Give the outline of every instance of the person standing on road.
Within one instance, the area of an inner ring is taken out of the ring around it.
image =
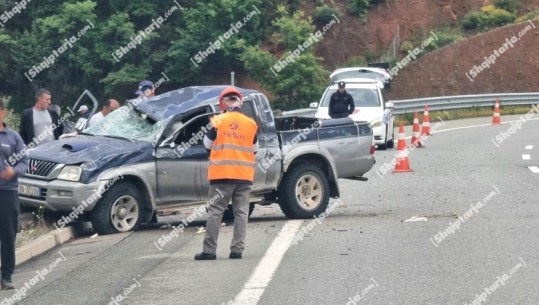
[[[118,101],[114,99],[108,99],[103,106],[101,111],[91,116],[90,120],[88,122],[88,127],[91,127],[96,124],[100,121],[107,115],[120,107],[120,105]]]
[[[208,215],[205,235],[202,252],[195,255],[195,260],[215,260],[218,237],[222,218],[230,200],[232,200],[233,213],[235,218],[233,236],[230,249],[229,259],[241,259],[244,250],[249,210],[249,200],[252,184],[254,179],[257,125],[255,121],[245,115],[241,112],[242,98],[241,94],[235,87],[226,87],[220,95],[219,100],[220,107],[226,112],[212,118],[211,122],[213,126],[204,138],[204,145],[210,151],[210,163],[208,171],[208,178],[210,182]]]
[[[23,152],[24,144],[23,140],[17,132],[9,128],[4,122],[6,113],[4,101],[0,99],[0,196],[1,200],[0,205],[0,241],[1,263],[1,279],[0,283],[1,289],[15,289],[11,278],[15,269],[15,242],[18,226],[18,218],[20,210],[18,191],[18,177],[23,175],[26,171],[28,166],[28,161],[25,153]],[[22,156],[22,158],[16,158],[16,156]]]
[[[355,106],[353,98],[350,94],[346,92],[345,87],[345,82],[341,80],[338,84],[338,91],[332,94],[330,98],[329,109],[329,116],[332,118],[345,118],[354,112]]]
[[[34,106],[25,110],[21,116],[19,134],[27,146],[30,142],[34,141],[36,145],[56,140],[63,134],[63,125],[58,114],[54,111],[49,109],[51,102],[51,96],[50,92],[44,89],[38,89],[35,95],[36,102]]]

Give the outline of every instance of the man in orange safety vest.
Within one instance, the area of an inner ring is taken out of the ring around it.
[[[195,255],[195,260],[216,260],[217,241],[222,217],[231,199],[234,216],[234,229],[229,258],[234,259],[241,259],[245,245],[246,229],[249,211],[249,198],[254,177],[255,163],[257,123],[241,112],[242,98],[241,94],[235,87],[227,87],[220,93],[219,104],[224,113],[212,118],[212,127],[204,138],[204,146],[210,150],[210,162],[208,172],[208,179],[210,183],[208,214],[206,229],[202,252]]]

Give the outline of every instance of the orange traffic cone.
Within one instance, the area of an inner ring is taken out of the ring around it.
[[[408,148],[407,150],[403,124],[401,122],[399,129],[399,135],[397,151],[396,163],[395,168],[393,171],[395,173],[407,172],[411,172],[412,170],[410,169],[408,155]]]
[[[420,132],[419,121],[417,112],[414,112],[413,131],[411,141],[411,147],[420,147],[420,148],[424,147],[422,143],[421,144]]]
[[[428,105],[425,105],[425,107],[423,119],[423,123],[421,133],[421,135],[425,135],[429,136],[431,135],[430,130],[430,126],[428,110]]]
[[[495,104],[494,112],[492,120],[492,124],[495,125],[501,124],[500,115],[499,103],[499,99],[497,97]]]

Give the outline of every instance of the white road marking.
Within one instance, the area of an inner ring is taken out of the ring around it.
[[[528,145],[524,148],[527,150],[532,150],[533,149],[533,145]]]
[[[236,305],[257,305],[265,290],[272,278],[281,261],[292,242],[294,237],[299,230],[304,220],[291,220],[286,222],[281,230],[268,249],[253,273],[249,279],[245,284],[243,290],[238,294],[233,302]]]
[[[457,130],[466,129],[478,127],[488,126],[492,126],[492,124],[482,124],[480,125],[474,125],[461,127],[446,129],[433,131],[433,132],[431,130],[431,133],[436,133],[448,131],[452,131]],[[515,120],[513,121],[508,121],[500,123],[502,124],[502,125],[520,121],[521,120]],[[527,121],[535,120],[539,120],[539,118],[532,118],[528,120]]]
[[[539,168],[536,166],[530,166],[528,167],[533,173],[538,174],[539,172]]]
[[[531,160],[531,156],[528,154],[523,154],[522,157],[523,160]]]
[[[490,124],[485,124],[466,126],[453,128],[438,130],[432,130],[432,127],[431,130],[431,134],[439,133],[442,132],[459,130],[466,129],[475,128],[479,127],[492,126],[491,122]],[[501,125],[508,124],[513,122],[517,122],[520,120],[512,120],[514,121],[510,121],[502,122]],[[534,145],[529,145],[525,147],[527,148],[525,149],[532,149]],[[539,120],[539,118],[532,118],[528,120],[527,121],[535,120]],[[405,139],[407,140],[411,138],[413,136],[406,136]],[[435,123],[437,122],[432,122]],[[527,147],[532,147],[530,148]]]

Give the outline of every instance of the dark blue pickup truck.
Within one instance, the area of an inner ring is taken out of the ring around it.
[[[102,234],[135,230],[141,223],[155,220],[157,215],[174,214],[206,203],[209,184],[207,179],[208,153],[203,145],[203,136],[211,126],[210,117],[219,114],[218,97],[225,86],[195,86],[168,92],[147,100],[131,100],[95,125],[74,136],[41,145],[29,151],[29,166],[26,175],[20,178],[20,200],[23,205],[35,207],[43,206],[51,210],[68,212],[69,216],[63,217],[61,226],[76,219],[90,220],[95,231]],[[372,130],[367,122],[354,122],[349,119],[325,120],[297,117],[275,118],[265,95],[255,90],[238,88],[244,97],[243,112],[258,123],[258,150],[256,156],[256,167],[251,202],[264,205],[278,203],[288,218],[311,218],[326,210],[330,198],[340,197],[338,178],[357,178],[370,170],[375,162]]]

